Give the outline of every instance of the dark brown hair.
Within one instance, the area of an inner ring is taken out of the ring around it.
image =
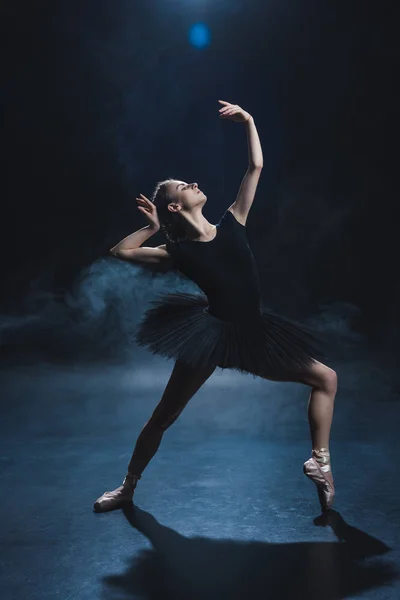
[[[179,239],[186,239],[186,233],[183,225],[182,218],[179,213],[174,213],[168,210],[168,204],[174,201],[174,199],[168,192],[167,184],[175,180],[170,178],[157,183],[150,199],[156,206],[161,228],[165,235],[168,241],[175,242]]]

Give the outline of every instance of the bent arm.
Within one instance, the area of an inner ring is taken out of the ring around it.
[[[148,225],[127,236],[112,248],[109,250],[111,254],[116,255],[122,251],[134,249],[139,248],[142,244],[160,229],[153,226]]]
[[[121,259],[140,263],[172,265],[172,258],[166,250],[166,245],[161,245],[157,247],[142,247],[142,244],[160,229],[149,225],[127,236],[112,248],[110,249],[110,253],[114,256]]]

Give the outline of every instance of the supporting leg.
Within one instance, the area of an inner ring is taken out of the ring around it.
[[[304,383],[312,386],[308,404],[308,416],[312,446],[313,449],[318,449],[325,448],[329,450],[330,432],[332,423],[335,397],[337,392],[337,376],[335,371],[319,362],[303,379]]]
[[[300,373],[294,373],[281,381],[301,382],[312,387],[308,405],[308,417],[312,448],[312,457],[304,463],[303,471],[316,485],[322,510],[327,510],[332,504],[335,492],[330,460],[329,441],[334,409],[334,403],[337,390],[337,375],[335,371],[319,361],[314,361],[311,367]]]
[[[323,511],[329,510],[333,502],[335,492],[331,466],[329,445],[330,441],[330,434],[333,416],[335,399],[337,391],[337,372],[317,361],[303,379],[303,382],[312,386],[311,392],[308,404],[308,416],[312,446],[312,457],[304,463],[304,474],[310,478],[316,485],[321,507]]]

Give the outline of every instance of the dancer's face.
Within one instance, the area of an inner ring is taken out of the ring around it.
[[[173,199],[169,206],[173,213],[180,210],[179,206],[185,209],[189,209],[189,210],[198,205],[203,205],[207,199],[206,195],[201,191],[200,191],[196,182],[190,183],[178,180],[173,180],[167,184],[170,197]]]

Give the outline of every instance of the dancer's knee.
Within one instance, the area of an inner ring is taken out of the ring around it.
[[[315,388],[322,390],[332,395],[336,394],[338,383],[338,378],[335,370],[322,363],[317,361],[303,374],[301,374],[300,381]]]
[[[177,419],[182,411],[182,408],[173,413],[155,413],[152,417],[149,422],[149,426],[162,432],[169,428]]]
[[[323,388],[328,392],[333,395],[335,395],[337,391],[338,383],[338,379],[336,371],[332,369],[328,368],[324,374],[323,379]]]

